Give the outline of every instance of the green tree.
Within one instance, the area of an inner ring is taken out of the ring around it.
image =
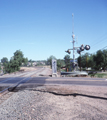
[[[0,65],[0,71],[2,69],[1,66],[1,62]]]
[[[8,73],[7,72],[9,73],[14,72],[20,70],[20,65],[21,67],[22,63],[26,63],[27,62],[27,58],[24,58],[22,51],[18,50],[14,53],[14,54],[13,58],[12,56],[9,62],[8,63],[8,59],[4,58],[1,60],[3,63],[3,69],[4,73]]]
[[[31,59],[29,60],[30,64],[29,67],[32,67],[33,65],[33,60]]]
[[[1,61],[3,65],[3,72],[6,73],[7,71],[8,61],[7,57],[3,57],[1,60]]]
[[[57,70],[60,70],[61,68],[61,67],[65,66],[64,60],[60,59],[57,59]]]
[[[103,62],[103,67],[102,65],[104,72],[107,67],[107,50],[103,50],[102,53],[104,57]]]
[[[107,50],[102,50],[104,51],[98,50],[96,54],[96,55],[93,56],[94,61],[96,64],[95,69],[99,70],[100,69],[102,68],[105,72],[105,70],[107,66]]]
[[[89,57],[88,62],[88,67],[91,67],[92,69],[95,68],[96,64],[94,60],[93,61],[93,56],[95,56],[91,54]]]
[[[80,56],[77,58],[78,64],[78,66],[84,68],[89,67],[89,60],[90,58],[90,62],[91,64],[91,60],[89,54],[89,53],[85,53],[85,54]]]
[[[55,59],[56,61],[56,57],[52,55],[47,59],[47,65],[50,65],[52,69],[52,59]]]
[[[68,68],[69,70],[71,65],[70,62],[70,55],[65,55],[64,59],[66,70],[66,72]]]
[[[7,73],[8,65],[8,63],[4,63],[3,66],[3,72],[6,73]]]
[[[28,62],[28,58],[23,58],[23,62],[24,66],[27,66]]]
[[[84,68],[88,67],[86,68],[91,67],[92,69],[96,67],[96,62],[94,60],[94,56],[96,56],[88,53],[83,54],[85,55],[79,56],[77,59],[79,68],[80,67]]]
[[[82,55],[81,60],[81,67],[86,68],[86,54],[84,55]]]
[[[24,61],[24,56],[22,52],[23,51],[17,50],[14,54],[13,59],[14,57],[15,62],[16,60],[18,65],[19,64],[20,67]]]
[[[93,56],[93,58],[96,64],[95,67],[96,70],[102,69],[101,68],[103,64],[103,61],[104,57],[101,50],[100,50],[98,51],[97,51],[96,55]]]
[[[1,60],[2,63],[5,64],[3,63],[8,63],[8,58],[7,57],[3,57]]]

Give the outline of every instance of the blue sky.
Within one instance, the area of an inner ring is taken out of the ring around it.
[[[72,48],[72,43],[69,41],[72,41],[72,13],[74,13],[74,33],[76,37],[77,35],[77,43],[75,43],[75,46],[78,47],[82,44],[86,45],[87,44],[91,46],[91,49],[87,52],[92,53],[102,48],[107,46],[107,0],[0,0],[0,59],[4,58],[2,57],[7,57],[9,60],[13,55],[13,54],[16,50],[20,50],[23,52],[24,56],[28,58],[28,59],[37,60],[45,60],[51,55],[55,56],[58,59],[63,59],[65,55],[66,55],[65,50]],[[71,52],[71,58],[73,57],[72,50]],[[76,58],[80,55],[76,54]]]

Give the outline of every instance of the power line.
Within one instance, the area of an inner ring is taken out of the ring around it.
[[[101,40],[95,44],[90,47],[92,47],[106,40],[107,37],[105,37],[105,38]]]
[[[101,39],[98,41],[97,42],[97,43],[95,42],[90,45],[92,46],[96,44],[99,43],[104,36],[107,35],[107,31],[106,33],[97,39],[95,41],[99,39]]]
[[[107,46],[103,48],[103,49],[107,47]]]
[[[102,50],[106,48],[107,46],[103,47],[105,48],[100,49],[95,52],[91,53],[93,54],[100,50]]]

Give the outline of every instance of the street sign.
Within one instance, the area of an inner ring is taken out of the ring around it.
[[[52,72],[53,74],[57,74],[57,61],[53,59],[52,60]]]

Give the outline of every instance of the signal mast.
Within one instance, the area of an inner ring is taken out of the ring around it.
[[[72,36],[73,42],[72,40],[73,46],[73,67],[74,69],[75,61],[75,49],[74,45],[75,41],[74,38],[75,40],[74,29],[74,14],[72,12]]]
[[[75,67],[77,63],[75,63],[75,50],[77,50],[77,53],[80,54],[81,54],[82,50],[83,51],[85,50],[83,49],[88,50],[91,48],[89,47],[91,46],[87,45],[84,47],[83,43],[80,47],[74,47],[75,40],[73,39],[75,39],[74,30],[74,14],[72,12],[72,36],[73,42],[72,40],[73,45],[73,49],[69,49],[66,51],[64,52],[67,52],[69,54],[72,52],[69,50],[73,50],[73,62],[72,67],[73,65],[73,69],[75,72]]]

